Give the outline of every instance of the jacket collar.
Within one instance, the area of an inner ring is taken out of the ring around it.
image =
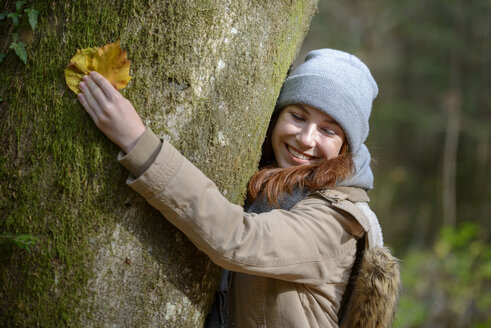
[[[352,202],[369,202],[370,199],[367,193],[363,188],[343,186],[338,186],[338,187],[322,190],[322,193],[330,198],[342,200],[348,200]]]

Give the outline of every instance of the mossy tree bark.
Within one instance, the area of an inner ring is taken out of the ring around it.
[[[132,62],[131,74],[134,78],[123,92],[132,102],[146,122],[158,135],[169,140],[214,181],[231,202],[242,203],[247,181],[256,167],[264,134],[282,82],[304,36],[318,0],[226,0],[219,2],[204,0],[116,1],[67,1],[36,0],[25,4],[40,11],[38,28],[32,33],[24,20],[19,29],[20,40],[27,44],[28,61],[25,66],[11,51],[0,66],[0,141],[0,233],[30,234],[40,239],[31,253],[4,242],[0,246],[0,322],[15,327],[105,326],[132,327],[199,327],[212,301],[219,270],[181,234],[123,183],[128,173],[115,160],[117,149],[96,128],[65,84],[63,70],[77,49],[104,45],[120,39]],[[0,21],[2,47],[11,42],[11,20]],[[0,10],[11,10],[11,1],[2,0]]]

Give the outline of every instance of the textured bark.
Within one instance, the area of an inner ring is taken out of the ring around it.
[[[128,174],[115,160],[117,149],[95,127],[64,82],[63,70],[77,49],[104,45],[119,39],[132,62],[131,74],[134,78],[123,92],[133,103],[147,124],[160,136],[169,140],[212,179],[231,202],[242,203],[247,181],[255,169],[266,127],[282,82],[304,36],[318,0],[286,0],[172,1],[39,1],[26,4],[40,11],[39,26],[33,34],[27,26],[21,26],[20,39],[28,45],[28,62],[25,66],[13,53],[9,53],[0,68],[0,141],[0,232],[32,234],[40,239],[31,253],[4,243],[0,245],[0,321],[7,326],[26,327],[109,327],[200,327],[212,300],[219,270],[179,232],[123,183]],[[10,29],[9,20],[0,23],[2,47]],[[1,11],[14,5],[2,0]]]

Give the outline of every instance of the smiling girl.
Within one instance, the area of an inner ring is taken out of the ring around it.
[[[376,217],[369,208],[367,192],[373,186],[373,176],[370,167],[370,155],[364,143],[368,133],[368,121],[373,101],[379,90],[367,67],[355,56],[333,49],[320,49],[309,53],[305,61],[285,80],[267,133],[259,170],[251,179],[245,208],[228,202],[211,181],[167,142],[161,140],[145,127],[132,105],[98,73],[92,71],[80,85],[79,100],[99,128],[123,150],[117,158],[131,173],[127,183],[188,237],[202,251],[224,270],[212,309],[207,319],[205,327],[390,327],[396,304],[399,279],[397,264],[383,246],[380,228]]]

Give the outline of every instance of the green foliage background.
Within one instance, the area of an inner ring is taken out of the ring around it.
[[[375,101],[371,117],[371,129],[367,144],[374,159],[375,188],[370,193],[371,203],[381,222],[386,242],[401,260],[402,274],[405,286],[396,320],[396,327],[491,327],[490,225],[491,211],[491,56],[491,5],[490,1],[384,0],[365,1],[361,0],[338,1],[320,0],[318,14],[314,19],[297,64],[309,50],[323,47],[339,49],[354,53],[367,63],[379,85],[379,96]],[[453,133],[455,140],[453,152],[445,148]],[[458,119],[456,128],[450,129],[452,117]],[[446,196],[450,195],[451,203],[443,202]]]

